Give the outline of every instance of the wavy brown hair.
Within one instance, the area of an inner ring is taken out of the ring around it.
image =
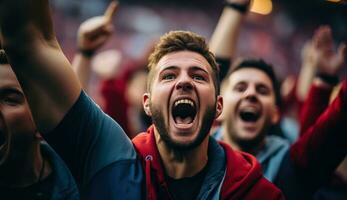
[[[151,92],[151,86],[153,79],[155,68],[160,59],[166,55],[170,53],[181,51],[190,51],[195,52],[203,56],[208,62],[211,65],[213,73],[212,76],[214,84],[216,91],[216,95],[219,94],[219,68],[216,62],[215,57],[212,52],[209,51],[209,48],[204,38],[198,34],[188,31],[170,31],[161,37],[159,41],[155,47],[154,50],[149,57],[148,62],[148,67],[149,71],[147,85],[147,91]]]

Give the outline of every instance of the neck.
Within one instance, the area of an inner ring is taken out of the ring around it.
[[[259,141],[261,142],[246,142],[248,143],[244,145],[239,142],[238,142],[233,139],[232,138],[228,132],[226,127],[223,126],[222,134],[223,136],[223,141],[230,145],[233,149],[240,151],[246,152],[253,155],[254,156],[256,156],[263,147],[265,143],[265,140],[263,139]]]
[[[18,148],[17,149],[18,145],[11,145],[13,146],[17,146],[16,149],[10,150],[10,154],[4,163],[0,167],[0,184],[5,185],[9,187],[25,187],[38,182],[42,169],[43,163],[43,159],[40,152],[40,145],[38,141],[37,142],[33,142],[33,144],[29,146],[24,147],[24,145],[20,146],[23,148]]]
[[[174,179],[178,179],[187,177],[191,177],[195,175],[203,169],[206,165],[208,160],[208,156],[207,152],[208,148],[208,135],[199,146],[195,148],[190,150],[180,151],[168,147],[166,143],[161,139],[159,134],[155,131],[155,137],[157,146],[167,174]]]

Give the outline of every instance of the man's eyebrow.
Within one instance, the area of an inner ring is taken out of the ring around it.
[[[240,84],[247,84],[247,81],[243,80],[239,80],[235,82],[235,85]]]
[[[0,94],[4,95],[14,93],[18,95],[24,96],[23,92],[18,89],[14,87],[9,87],[5,88],[0,88]]]
[[[196,71],[202,71],[208,74],[209,72],[202,68],[197,66],[193,66],[192,68],[191,66],[191,70]]]
[[[263,87],[268,89],[271,90],[272,86],[273,85],[269,85],[264,83],[260,83],[256,86],[261,87]]]

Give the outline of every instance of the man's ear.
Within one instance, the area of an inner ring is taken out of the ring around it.
[[[280,119],[281,115],[280,111],[277,105],[276,107],[275,105],[274,109],[271,119],[271,121],[273,125],[278,123]]]
[[[149,93],[145,93],[143,96],[143,107],[146,114],[151,117],[152,115],[150,108],[150,95]]]
[[[215,118],[218,118],[221,114],[223,110],[223,97],[219,95],[217,96],[216,109],[216,114]]]

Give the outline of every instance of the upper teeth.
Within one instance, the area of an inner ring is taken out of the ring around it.
[[[191,100],[187,99],[183,99],[179,100],[175,102],[175,106],[177,106],[179,104],[191,104],[189,105],[194,106],[194,104]]]
[[[252,107],[246,107],[248,108],[244,108],[243,111],[246,112],[250,112],[254,113],[258,111],[254,108]]]

